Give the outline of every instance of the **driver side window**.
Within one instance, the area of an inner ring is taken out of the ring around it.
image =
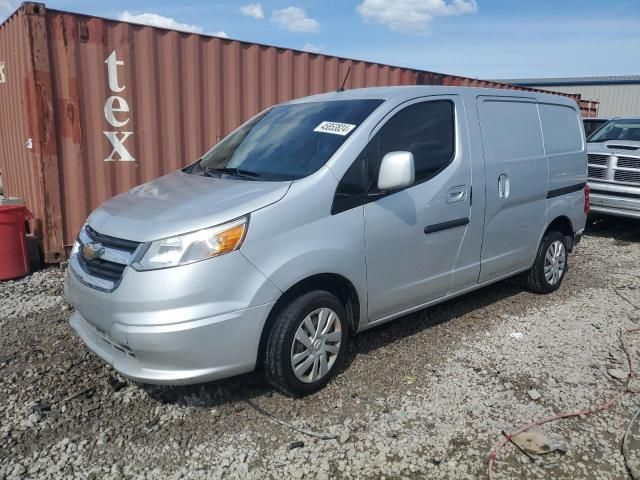
[[[373,194],[375,199],[380,198],[377,182],[381,161],[385,154],[394,151],[410,151],[414,157],[416,184],[426,181],[434,177],[451,163],[455,155],[455,122],[454,103],[449,100],[435,100],[417,103],[404,108],[390,118],[371,140],[341,179],[334,197],[331,213],[336,214],[364,204],[367,200],[367,194]]]
[[[369,157],[369,191],[377,192],[377,178],[382,159],[387,153],[395,151],[408,151],[413,154],[415,167],[415,184],[421,183],[432,178],[449,165],[454,158],[455,150],[455,126],[454,103],[449,100],[437,100],[418,103],[409,106],[396,113],[377,133],[371,141],[372,146]]]

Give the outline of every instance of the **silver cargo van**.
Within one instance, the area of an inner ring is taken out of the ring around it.
[[[567,270],[568,255],[583,233],[588,205],[585,191],[587,168],[584,133],[576,103],[563,97],[526,92],[474,88],[421,86],[364,89],[318,95],[271,107],[242,125],[192,165],[110,199],[90,215],[74,246],[65,286],[67,298],[76,307],[70,323],[87,346],[125,376],[144,383],[184,384],[213,380],[262,368],[273,385],[290,395],[305,395],[324,386],[338,370],[350,335],[522,272],[529,289],[546,294],[558,289]]]

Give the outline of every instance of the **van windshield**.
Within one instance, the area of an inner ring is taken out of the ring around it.
[[[611,120],[591,135],[587,141],[593,143],[614,140],[640,141],[640,119],[623,119],[618,120]]]
[[[196,163],[184,169],[185,172],[199,175],[269,181],[295,180],[310,175],[326,163],[329,159],[354,131],[383,101],[379,100],[341,100],[320,102],[279,105],[265,111],[253,118],[217,144]]]

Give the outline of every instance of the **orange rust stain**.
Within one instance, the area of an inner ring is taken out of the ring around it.
[[[80,144],[81,136],[81,130],[79,112],[76,104],[67,99],[58,99],[57,103],[57,107],[59,123],[59,134],[61,138],[70,138],[75,145]]]
[[[36,93],[37,97],[35,105],[40,122],[39,124],[42,130],[40,132],[40,140],[43,144],[44,155],[56,155],[57,151],[55,133],[55,123],[53,107],[51,95],[52,89],[50,72],[34,71]]]
[[[80,144],[82,136],[80,117],[78,94],[78,88],[77,79],[71,78],[67,80],[67,87],[68,98],[61,98],[57,99],[56,110],[56,114],[59,124],[59,135],[63,138],[70,138],[76,145]]]
[[[47,14],[50,16],[48,33],[49,39],[57,41],[62,40],[64,36],[63,16],[59,14],[51,13]]]

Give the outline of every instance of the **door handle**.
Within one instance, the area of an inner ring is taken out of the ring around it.
[[[448,204],[460,202],[466,199],[467,188],[465,184],[460,186],[453,187],[448,190],[446,197],[446,203]]]
[[[498,180],[498,195],[500,199],[507,199],[509,195],[510,191],[510,183],[509,178],[507,174],[504,173],[499,175]]]

